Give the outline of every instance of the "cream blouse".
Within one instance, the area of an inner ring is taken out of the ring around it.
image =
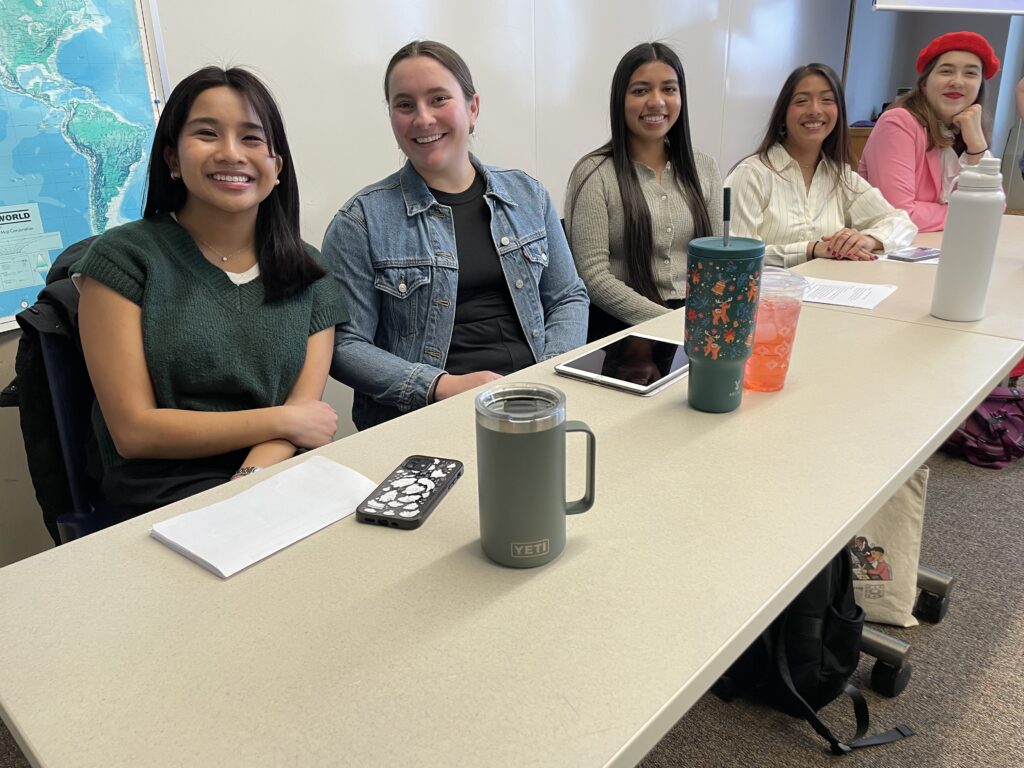
[[[725,186],[732,188],[732,235],[758,238],[766,243],[765,264],[788,267],[805,262],[808,244],[845,227],[850,227],[881,242],[886,252],[909,245],[918,231],[907,213],[890,205],[877,189],[847,166],[841,179],[837,179],[832,162],[824,158],[817,166],[809,190],[805,185],[799,165],[780,144],[776,144],[767,152],[774,169],[769,167],[756,155],[747,158],[737,165],[725,180]]]

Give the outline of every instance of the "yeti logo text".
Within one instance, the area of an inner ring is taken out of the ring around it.
[[[511,543],[511,556],[515,558],[523,558],[534,557],[549,554],[550,544],[549,538],[541,540],[530,542]]]

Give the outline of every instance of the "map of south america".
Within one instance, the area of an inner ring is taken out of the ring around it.
[[[0,323],[33,302],[52,259],[64,247],[91,234],[140,217],[148,151],[156,118],[157,94],[143,22],[142,0],[0,0]]]

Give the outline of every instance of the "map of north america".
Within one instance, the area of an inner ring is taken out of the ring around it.
[[[148,153],[156,117],[157,96],[139,0],[0,0],[0,318],[9,317],[34,300],[50,262],[63,247],[110,227],[140,217]]]

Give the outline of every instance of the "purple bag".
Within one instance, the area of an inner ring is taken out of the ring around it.
[[[1024,391],[1015,388],[997,387],[955,431],[941,447],[949,452],[962,455],[971,463],[983,467],[1001,469],[1011,462],[1024,456]]]

